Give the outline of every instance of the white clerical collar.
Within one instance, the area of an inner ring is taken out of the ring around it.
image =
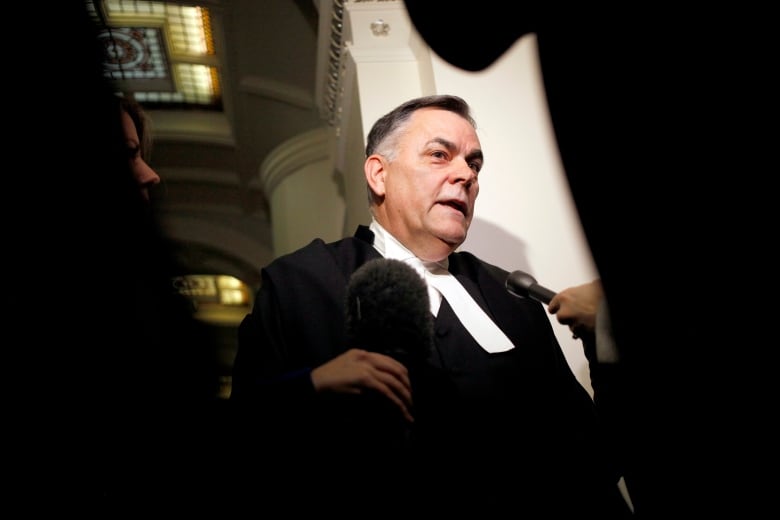
[[[374,233],[374,247],[384,258],[396,259],[406,261],[412,258],[416,258],[416,255],[403,245],[399,241],[373,218],[368,228]],[[448,271],[448,258],[446,258],[435,264]],[[434,263],[421,261],[426,266]]]
[[[417,271],[427,285],[431,313],[437,317],[443,294],[447,299],[451,308],[466,329],[485,350],[490,353],[504,352],[513,348],[513,343],[474,300],[465,289],[448,270],[448,257],[438,263],[421,261],[376,221],[373,218],[369,227],[374,234],[374,248],[386,258],[399,260],[405,262]]]

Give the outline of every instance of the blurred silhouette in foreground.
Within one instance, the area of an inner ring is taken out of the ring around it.
[[[763,26],[772,15],[746,10],[628,9],[525,3],[510,17],[499,4],[479,6],[464,13],[443,2],[404,0],[411,21],[432,50],[450,64],[471,72],[487,68],[522,37],[535,36],[548,106],[564,170],[609,304],[614,337],[621,351],[619,391],[626,406],[617,415],[632,471],[627,481],[638,516],[659,517],[672,512],[697,514],[708,508],[722,512],[731,505],[741,512],[755,502],[737,495],[739,487],[747,485],[750,497],[759,493],[727,467],[747,459],[741,452],[757,438],[741,426],[758,391],[743,400],[726,394],[747,390],[741,362],[753,356],[720,350],[734,345],[749,349],[758,330],[744,305],[712,306],[730,296],[717,274],[738,272],[740,277],[761,274],[759,234],[740,231],[765,225],[763,210],[774,206],[762,203],[761,159],[766,138],[751,119],[768,108],[769,37],[773,33]],[[752,439],[747,444],[723,433],[724,417]],[[716,454],[704,445],[718,445]],[[719,390],[729,380],[729,390]]]
[[[30,166],[14,177],[18,207],[24,207],[26,193],[35,193],[35,218],[30,214],[5,236],[14,254],[9,290],[14,294],[13,325],[21,332],[16,350],[23,352],[25,361],[10,366],[22,376],[17,400],[24,420],[14,421],[20,465],[13,479],[22,492],[82,513],[94,510],[110,515],[176,504],[177,511],[201,504],[216,492],[214,472],[218,459],[215,416],[219,414],[214,346],[192,314],[192,305],[172,289],[171,279],[175,266],[153,211],[130,167],[142,143],[130,143],[114,87],[103,75],[103,50],[97,40],[97,27],[81,3],[51,6],[62,29],[48,34],[68,42],[67,75],[56,62],[44,71],[31,71],[27,79],[30,112],[25,116],[36,125],[27,128],[19,151]],[[60,74],[65,78],[53,104],[50,92],[41,93],[34,87],[47,86]]]

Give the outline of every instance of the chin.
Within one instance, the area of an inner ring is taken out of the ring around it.
[[[450,218],[436,222],[435,226],[430,228],[431,233],[453,250],[460,246],[466,239],[469,223],[463,219],[455,220]]]
[[[445,243],[446,243],[450,250],[453,251],[459,247],[466,239],[466,232],[464,231],[459,233],[447,233],[439,235],[439,238]]]

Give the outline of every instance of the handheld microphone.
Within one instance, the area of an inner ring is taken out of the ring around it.
[[[516,270],[508,275],[505,284],[506,289],[512,294],[516,296],[530,298],[545,304],[549,303],[551,299],[555,296],[556,292],[542,286],[538,284],[535,278],[529,274],[519,270]]]
[[[408,370],[415,402],[414,411],[416,425],[426,406],[428,378],[427,359],[434,346],[434,327],[425,280],[411,266],[399,260],[380,258],[368,261],[358,268],[349,279],[346,292],[346,340],[348,348],[359,348],[387,355],[404,365]],[[399,411],[387,398],[371,392],[351,397],[344,403],[352,407],[350,415],[356,418],[351,430],[360,442],[370,442],[373,446],[380,445],[387,449],[397,449],[407,445],[417,434],[417,428],[400,418]]]
[[[433,346],[433,318],[431,314],[427,287],[421,276],[409,265],[399,260],[381,258],[368,261],[357,269],[352,275],[347,286],[346,305],[346,329],[348,346],[387,354],[407,366],[424,360]]]

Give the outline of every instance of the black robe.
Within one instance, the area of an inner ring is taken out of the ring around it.
[[[263,280],[252,311],[241,324],[231,400],[239,409],[241,440],[237,457],[247,464],[245,470],[271,474],[277,485],[269,494],[287,504],[317,504],[315,511],[329,503],[337,513],[357,513],[367,504],[402,512],[409,508],[440,513],[477,513],[484,516],[533,514],[535,518],[574,514],[587,518],[621,518],[628,510],[617,488],[619,475],[591,398],[573,374],[554,335],[549,318],[540,303],[510,295],[503,285],[508,273],[463,251],[449,256],[450,270],[514,343],[515,349],[491,355],[475,343],[444,300],[435,321],[435,345],[422,366],[410,368],[415,404],[413,425],[404,424],[395,408],[375,395],[324,395],[313,392],[309,371],[347,350],[345,304],[346,288],[352,273],[367,261],[381,256],[372,246],[373,232],[360,225],[355,236],[327,244],[318,239],[295,252],[278,258],[263,270]]]

